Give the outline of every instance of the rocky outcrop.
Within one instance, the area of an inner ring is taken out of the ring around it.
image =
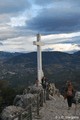
[[[2,117],[1,115],[2,119],[3,120],[10,120],[11,118],[12,117],[13,117],[19,113],[23,111],[23,108],[15,106],[9,106],[5,108],[2,112]]]
[[[77,91],[75,94],[75,99],[77,103],[80,103],[80,91]]]
[[[21,112],[23,111],[21,110],[25,110],[30,103],[32,103],[33,107],[36,102],[37,104],[36,100],[37,102],[37,96],[43,89],[41,86],[37,87],[34,85],[33,86],[29,86],[28,89],[26,89],[24,90],[22,95],[16,95],[16,96],[13,102],[13,105],[11,106],[6,107],[2,112],[2,117],[1,115],[2,119],[3,120],[8,120],[12,117]],[[39,98],[40,100],[40,97]]]
[[[49,90],[49,94],[53,95],[52,96],[56,94],[59,95],[60,94],[59,89],[57,89],[54,83],[50,83]]]
[[[31,102],[35,99],[35,95],[34,95],[30,93],[23,95],[16,95],[16,96],[13,103],[15,106],[20,106],[18,107],[26,108],[29,104],[29,102]]]
[[[36,85],[32,85],[34,86],[29,86],[28,89],[26,89],[24,90],[22,95],[16,95],[16,96],[13,102],[13,106],[9,106],[5,108],[2,112],[2,120],[10,120],[8,119],[12,120],[10,118],[21,112],[26,109],[29,104],[32,103],[32,106],[36,107],[34,106],[37,105],[37,99],[37,95],[39,95],[39,99],[38,100],[41,101],[42,101],[43,97],[42,99],[42,94],[41,93],[45,94],[44,93],[44,91],[42,87],[42,86],[37,87]],[[51,84],[50,86],[51,88],[50,89],[52,94],[50,94],[54,96],[55,94],[58,95],[59,91],[55,86],[55,84]],[[49,98],[48,90],[45,91],[47,97],[47,95],[48,95]],[[46,96],[47,101],[48,99],[47,98]]]

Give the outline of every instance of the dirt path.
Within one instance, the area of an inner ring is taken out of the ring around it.
[[[71,109],[69,111],[67,105],[67,101],[66,100],[64,101],[63,97],[59,97],[55,95],[55,96],[50,98],[50,100],[47,100],[45,104],[44,103],[44,107],[41,108],[40,113],[40,118],[36,118],[42,120],[80,120],[80,105],[78,105],[76,111],[75,109],[75,105],[73,104]]]

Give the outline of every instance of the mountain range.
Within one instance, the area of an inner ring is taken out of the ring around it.
[[[13,87],[17,87],[24,86],[24,87],[32,84],[35,83],[37,76],[37,54],[36,52],[26,53],[16,53],[2,52],[1,50],[0,55],[0,80],[4,80],[8,81],[9,85]],[[46,76],[48,81],[50,82],[54,82],[59,89],[64,86],[64,85],[67,80],[71,80],[73,83],[75,87],[75,88],[80,90],[80,57],[80,51],[73,53],[75,54],[70,54],[62,52],[54,51],[56,52],[42,52],[42,59],[44,75]]]

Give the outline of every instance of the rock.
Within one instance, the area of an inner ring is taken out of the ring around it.
[[[43,90],[42,86],[38,86],[38,87],[34,85],[33,86],[29,86],[27,91],[30,93],[34,94],[38,93],[42,90]]]
[[[77,103],[80,103],[80,91],[76,91],[75,95],[75,99]]]
[[[6,107],[2,112],[2,115],[1,116],[2,120],[8,120],[12,117],[23,111],[23,108],[15,106],[10,106]]]
[[[57,94],[57,95],[61,94],[59,92],[59,89],[56,88],[54,83],[50,83],[49,92],[49,94],[53,96],[53,95]]]
[[[30,93],[28,93],[24,95],[16,95],[16,96],[13,103],[15,106],[19,106],[20,107],[25,108],[29,105],[30,101],[33,101],[35,97],[35,95]]]

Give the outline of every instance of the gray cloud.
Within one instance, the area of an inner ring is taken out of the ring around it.
[[[79,45],[76,46],[80,47],[80,43]]]
[[[0,46],[3,46],[3,43],[0,42]]]
[[[75,44],[73,43],[78,44],[80,44],[80,36],[75,36],[77,37],[72,37],[72,40],[71,40],[67,42],[70,43]]]
[[[50,4],[54,2],[54,0],[34,0],[35,4],[36,4],[40,6],[42,6]]]
[[[65,3],[63,4],[60,3],[63,3],[59,1],[60,4],[54,4],[55,5],[51,7],[53,8],[44,8],[40,10],[42,11],[39,11],[38,15],[34,18],[28,22],[28,28],[38,31],[38,32],[47,34],[54,33],[65,33],[79,31],[80,29],[80,9],[79,4],[80,6],[80,1],[78,1],[74,2],[74,0],[73,1],[73,2],[72,4],[72,0],[71,1],[70,3],[69,0],[68,1],[68,2],[63,1],[65,0],[61,0]]]
[[[11,27],[8,25],[2,25],[1,27],[0,25],[1,30],[0,31],[0,41],[2,41],[10,39],[12,40],[12,38],[15,38],[24,36],[28,36],[32,34],[32,32],[26,29],[24,29],[21,27],[22,28],[18,27]]]
[[[75,1],[77,0],[33,0],[35,4],[40,6],[44,6],[52,4],[54,7],[55,3],[58,3],[60,5],[64,4],[67,5],[67,3],[71,4],[73,6],[80,6],[80,0]]]
[[[15,31],[15,29],[9,33],[9,31],[3,33],[0,37],[0,41],[7,41],[8,39],[12,41],[17,38],[19,37],[23,37],[34,36],[34,33],[27,30],[23,31],[25,30],[21,31],[17,31],[17,28]],[[16,42],[16,41],[15,40],[15,42]]]
[[[77,45],[80,44],[80,36],[75,36],[77,37],[65,38],[67,39],[63,38],[64,41],[59,41],[55,43],[62,43],[62,44],[66,43],[77,44]]]
[[[0,14],[7,13],[13,13],[18,12],[25,9],[28,9],[32,6],[31,5],[28,0],[18,0],[20,1],[16,0],[0,0]]]
[[[16,50],[20,50],[25,51],[26,49],[25,43],[29,43],[27,42],[30,41],[30,46],[29,45],[27,45],[27,50],[32,49],[31,46],[33,40],[34,39],[29,38],[29,36],[33,36],[37,34],[36,33],[40,32],[42,34],[48,34],[67,33],[80,31],[80,0],[41,0],[0,0],[0,41],[1,49],[4,50],[5,48],[11,50],[12,52],[12,49]],[[59,42],[64,44],[65,43],[80,44],[80,36],[76,37],[74,37],[68,40],[69,39],[62,38],[64,39],[63,41],[59,40],[55,40],[58,44]],[[23,17],[24,20],[18,21],[21,19],[16,19],[20,17]],[[18,23],[20,22],[25,24],[21,26]],[[13,20],[10,18],[15,18],[15,20],[14,21],[10,21]],[[24,41],[24,44],[21,44],[22,41]],[[53,38],[51,38],[52,40],[53,42]],[[7,44],[7,48],[5,47]],[[48,49],[51,50],[52,48]],[[26,25],[25,23],[26,20]],[[19,45],[18,43],[19,41]],[[25,45],[25,49],[24,47]],[[48,50],[47,48],[46,50]],[[29,49],[28,47],[29,46]]]

